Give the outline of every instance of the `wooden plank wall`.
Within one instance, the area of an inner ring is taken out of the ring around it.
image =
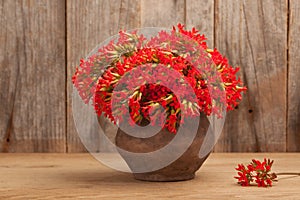
[[[289,60],[288,77],[288,87],[287,112],[288,110],[287,117],[287,151],[300,151],[300,142],[299,144],[300,138],[300,97],[299,93],[300,89],[300,55],[298,51],[300,46],[300,39],[299,35],[300,29],[300,5],[299,1],[295,0],[291,0],[289,5],[290,9],[289,16],[289,38],[288,43],[289,47],[288,62]]]
[[[0,3],[0,23],[1,27],[0,32],[0,96],[0,152],[65,152],[66,146],[66,134],[65,83],[66,85],[65,74],[66,70],[65,65],[65,23],[64,19],[65,13],[65,5],[63,1],[57,0],[37,1],[33,0],[23,1],[2,1]]]
[[[287,1],[283,0],[274,1],[272,0],[256,1],[250,0],[246,1],[232,0],[216,0],[215,21],[215,46],[223,53],[227,56],[233,65],[241,66],[241,74],[249,89],[242,103],[236,111],[228,114],[225,129],[216,150],[221,151],[286,151],[286,128],[287,102],[286,98],[287,90],[287,14],[288,6]]]
[[[227,115],[224,131],[215,148],[216,152],[253,152],[268,151],[273,152],[300,151],[300,80],[300,57],[298,52],[300,45],[300,2],[296,0],[195,0],[68,0],[22,0],[16,1],[0,0],[0,72],[0,152],[81,152],[85,151],[76,132],[72,115],[71,97],[72,93],[71,76],[80,58],[84,57],[100,42],[117,33],[119,29],[130,29],[149,26],[168,28],[177,22],[185,23],[188,28],[195,26],[209,38],[208,43],[210,47],[216,47],[225,54],[233,65],[241,66],[240,75],[249,88],[240,107]]]

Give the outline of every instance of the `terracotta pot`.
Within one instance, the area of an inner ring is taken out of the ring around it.
[[[143,173],[133,173],[135,179],[147,181],[180,181],[193,179],[195,177],[195,173],[201,166],[207,158],[209,154],[205,157],[200,159],[198,154],[209,126],[209,122],[207,118],[204,114],[201,114],[200,122],[198,128],[196,135],[192,143],[180,157],[166,166],[157,170],[152,171]],[[161,130],[160,132],[153,136],[146,138],[138,138],[127,134],[120,129],[119,128],[115,139],[116,145],[120,148],[129,152],[142,153],[152,152],[161,148],[168,144],[175,136],[175,134],[171,133],[165,129]],[[119,152],[133,172],[137,172],[135,169],[137,164],[130,156],[123,151],[119,151]],[[186,125],[183,134],[183,138],[187,137],[191,137],[191,133],[189,128],[193,121],[187,120],[185,124]],[[178,143],[174,149],[174,151],[179,150],[184,146],[184,138],[183,141]],[[165,159],[163,155],[154,158],[154,162],[160,162]],[[146,160],[142,160],[140,164],[142,166],[148,165],[150,161]]]

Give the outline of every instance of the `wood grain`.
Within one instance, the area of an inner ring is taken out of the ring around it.
[[[289,24],[289,58],[288,81],[288,111],[287,116],[288,114],[287,139],[287,151],[300,151],[300,92],[299,94],[300,86],[300,69],[299,65],[300,61],[300,56],[299,52],[300,42],[299,34],[300,28],[300,5],[299,1],[292,0],[290,1]]]
[[[184,0],[166,0],[162,1],[154,0],[141,0],[141,26],[144,27],[156,27],[169,28],[171,29],[173,25],[175,25],[178,23],[185,23],[185,5],[186,5]]]
[[[186,22],[187,29],[190,29],[194,27],[198,29],[200,33],[200,34],[204,34],[207,38],[207,43],[210,48],[213,48],[214,44],[214,0],[201,1],[197,0],[186,0]]]
[[[56,0],[38,1],[31,0],[21,1],[8,1],[2,0],[0,3],[0,45],[0,103],[0,152],[65,152],[65,127],[66,123],[65,116],[65,39],[65,30],[64,18],[65,6],[63,1]]]
[[[240,75],[249,89],[240,105],[235,111],[228,113],[224,131],[214,151],[220,152],[300,151],[300,104],[299,100],[300,76],[298,49],[300,45],[299,33],[300,27],[300,2],[296,0],[242,0],[210,0],[206,1],[192,0],[111,0],[68,0],[64,1],[54,0],[37,1],[33,0],[14,1],[0,0],[0,113],[0,152],[82,152],[86,150],[81,143],[74,125],[72,109],[72,89],[71,78],[75,66],[99,43],[118,32],[120,28],[130,29],[142,27],[162,27],[169,28],[179,22],[186,24],[188,28],[195,26],[208,37],[208,43],[210,47],[216,46],[229,60],[232,65],[241,67]],[[94,138],[99,144],[95,143],[95,152],[104,145],[101,138]],[[104,125],[106,130],[114,130],[106,121]],[[290,9],[288,13],[288,2]]]
[[[67,72],[68,76],[67,83],[67,103],[68,101],[67,130],[68,152],[80,152],[85,151],[85,149],[81,142],[75,129],[71,104],[72,90],[71,77],[75,70],[75,66],[79,64],[79,60],[86,57],[88,53],[94,49],[101,42],[110,37],[118,33],[120,29],[132,29],[140,27],[140,0],[114,0],[110,1],[102,0],[93,1],[83,0],[68,0],[67,3],[67,60]]]
[[[224,1],[216,0],[215,36],[216,46],[223,54],[227,56],[231,64],[236,66],[241,66],[240,74],[247,86],[248,90],[241,105],[235,111],[228,114],[226,120],[224,132],[215,149],[217,151],[249,151],[253,152],[270,151],[286,151],[286,107],[287,81],[286,77],[287,71],[287,55],[286,51],[287,47],[287,1],[283,0],[277,1],[268,0],[264,1],[254,0],[248,0],[242,1],[236,0],[232,1],[226,0]]]
[[[264,199],[269,200],[278,199],[299,199],[300,193],[299,189],[300,185],[300,177],[290,176],[280,176],[278,181],[272,188],[243,187],[239,186],[234,178],[236,174],[234,169],[238,163],[249,163],[253,156],[257,159],[262,159],[265,157],[269,157],[275,160],[273,168],[273,172],[299,172],[300,160],[300,154],[277,154],[253,154],[237,153],[239,154],[214,153],[208,159],[197,173],[195,180],[180,182],[166,182],[162,183],[154,182],[146,182],[134,180],[132,175],[115,171],[104,166],[87,154],[1,154],[0,165],[0,199],[33,199],[60,199],[64,200],[71,199],[125,199],[196,199],[245,199],[249,200]],[[107,156],[113,158],[112,154]]]

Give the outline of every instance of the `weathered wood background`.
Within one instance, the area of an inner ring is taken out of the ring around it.
[[[275,152],[300,151],[300,53],[300,1],[296,0],[65,0],[0,0],[0,143],[0,152],[80,152],[85,151],[75,130],[72,114],[71,101],[72,90],[71,76],[80,58],[85,57],[98,43],[115,34],[122,28],[128,29],[151,26],[171,28],[170,26],[179,22],[186,24],[188,28],[195,26],[209,38],[209,46],[216,47],[229,58],[231,64],[241,66],[240,74],[249,89],[240,106],[234,111],[228,114],[224,131],[215,148],[219,152],[259,152],[264,151]]]

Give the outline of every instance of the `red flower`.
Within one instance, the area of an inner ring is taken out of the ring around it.
[[[271,167],[273,163],[274,162],[269,159],[265,159],[262,163],[258,160],[252,159],[252,162],[245,167],[243,164],[239,164],[237,168],[236,169],[238,172],[238,176],[234,177],[234,178],[238,179],[238,184],[242,185],[243,186],[248,186],[255,178],[255,182],[256,182],[258,187],[265,187],[272,186],[272,182],[277,180],[276,179],[277,177],[275,173],[270,173]]]
[[[181,116],[181,112],[187,113],[187,117],[197,117],[202,111],[207,115],[215,114],[220,117],[222,113],[225,109],[230,110],[234,109],[242,98],[241,93],[247,89],[242,86],[242,81],[235,76],[238,71],[228,64],[228,60],[215,49],[211,50],[207,48],[205,36],[199,34],[195,28],[189,31],[185,29],[183,25],[178,24],[177,28],[173,27],[173,31],[169,33],[164,31],[159,32],[157,36],[147,41],[143,35],[139,35],[135,32],[129,33],[121,31],[117,42],[112,41],[107,45],[99,49],[97,53],[91,56],[86,60],[81,60],[72,79],[74,85],[85,103],[89,103],[91,98],[96,112],[99,115],[103,113],[115,123],[123,123],[123,115],[128,111],[123,105],[125,101],[129,102],[129,114],[135,123],[139,123],[142,119],[150,120],[149,112],[151,108],[152,117],[155,116],[155,120],[151,122],[152,125],[166,123],[162,126],[175,134],[177,127],[186,120]],[[114,98],[118,105],[115,111],[111,108],[114,90],[124,75],[131,81],[122,82],[122,91],[117,91]],[[181,89],[183,84],[189,84],[193,90],[197,98],[195,103],[191,93]],[[183,99],[179,102],[173,91],[162,85],[168,85],[171,81],[173,84],[173,90],[179,92]],[[156,108],[159,103],[165,110],[167,118],[164,123],[162,111]],[[262,170],[261,163],[254,166],[258,169]],[[177,72],[175,73],[166,73],[167,70]],[[153,83],[154,78],[159,81]],[[176,73],[182,77],[177,78]],[[139,83],[139,87],[136,87],[136,83]],[[134,73],[129,73],[134,69]]]

